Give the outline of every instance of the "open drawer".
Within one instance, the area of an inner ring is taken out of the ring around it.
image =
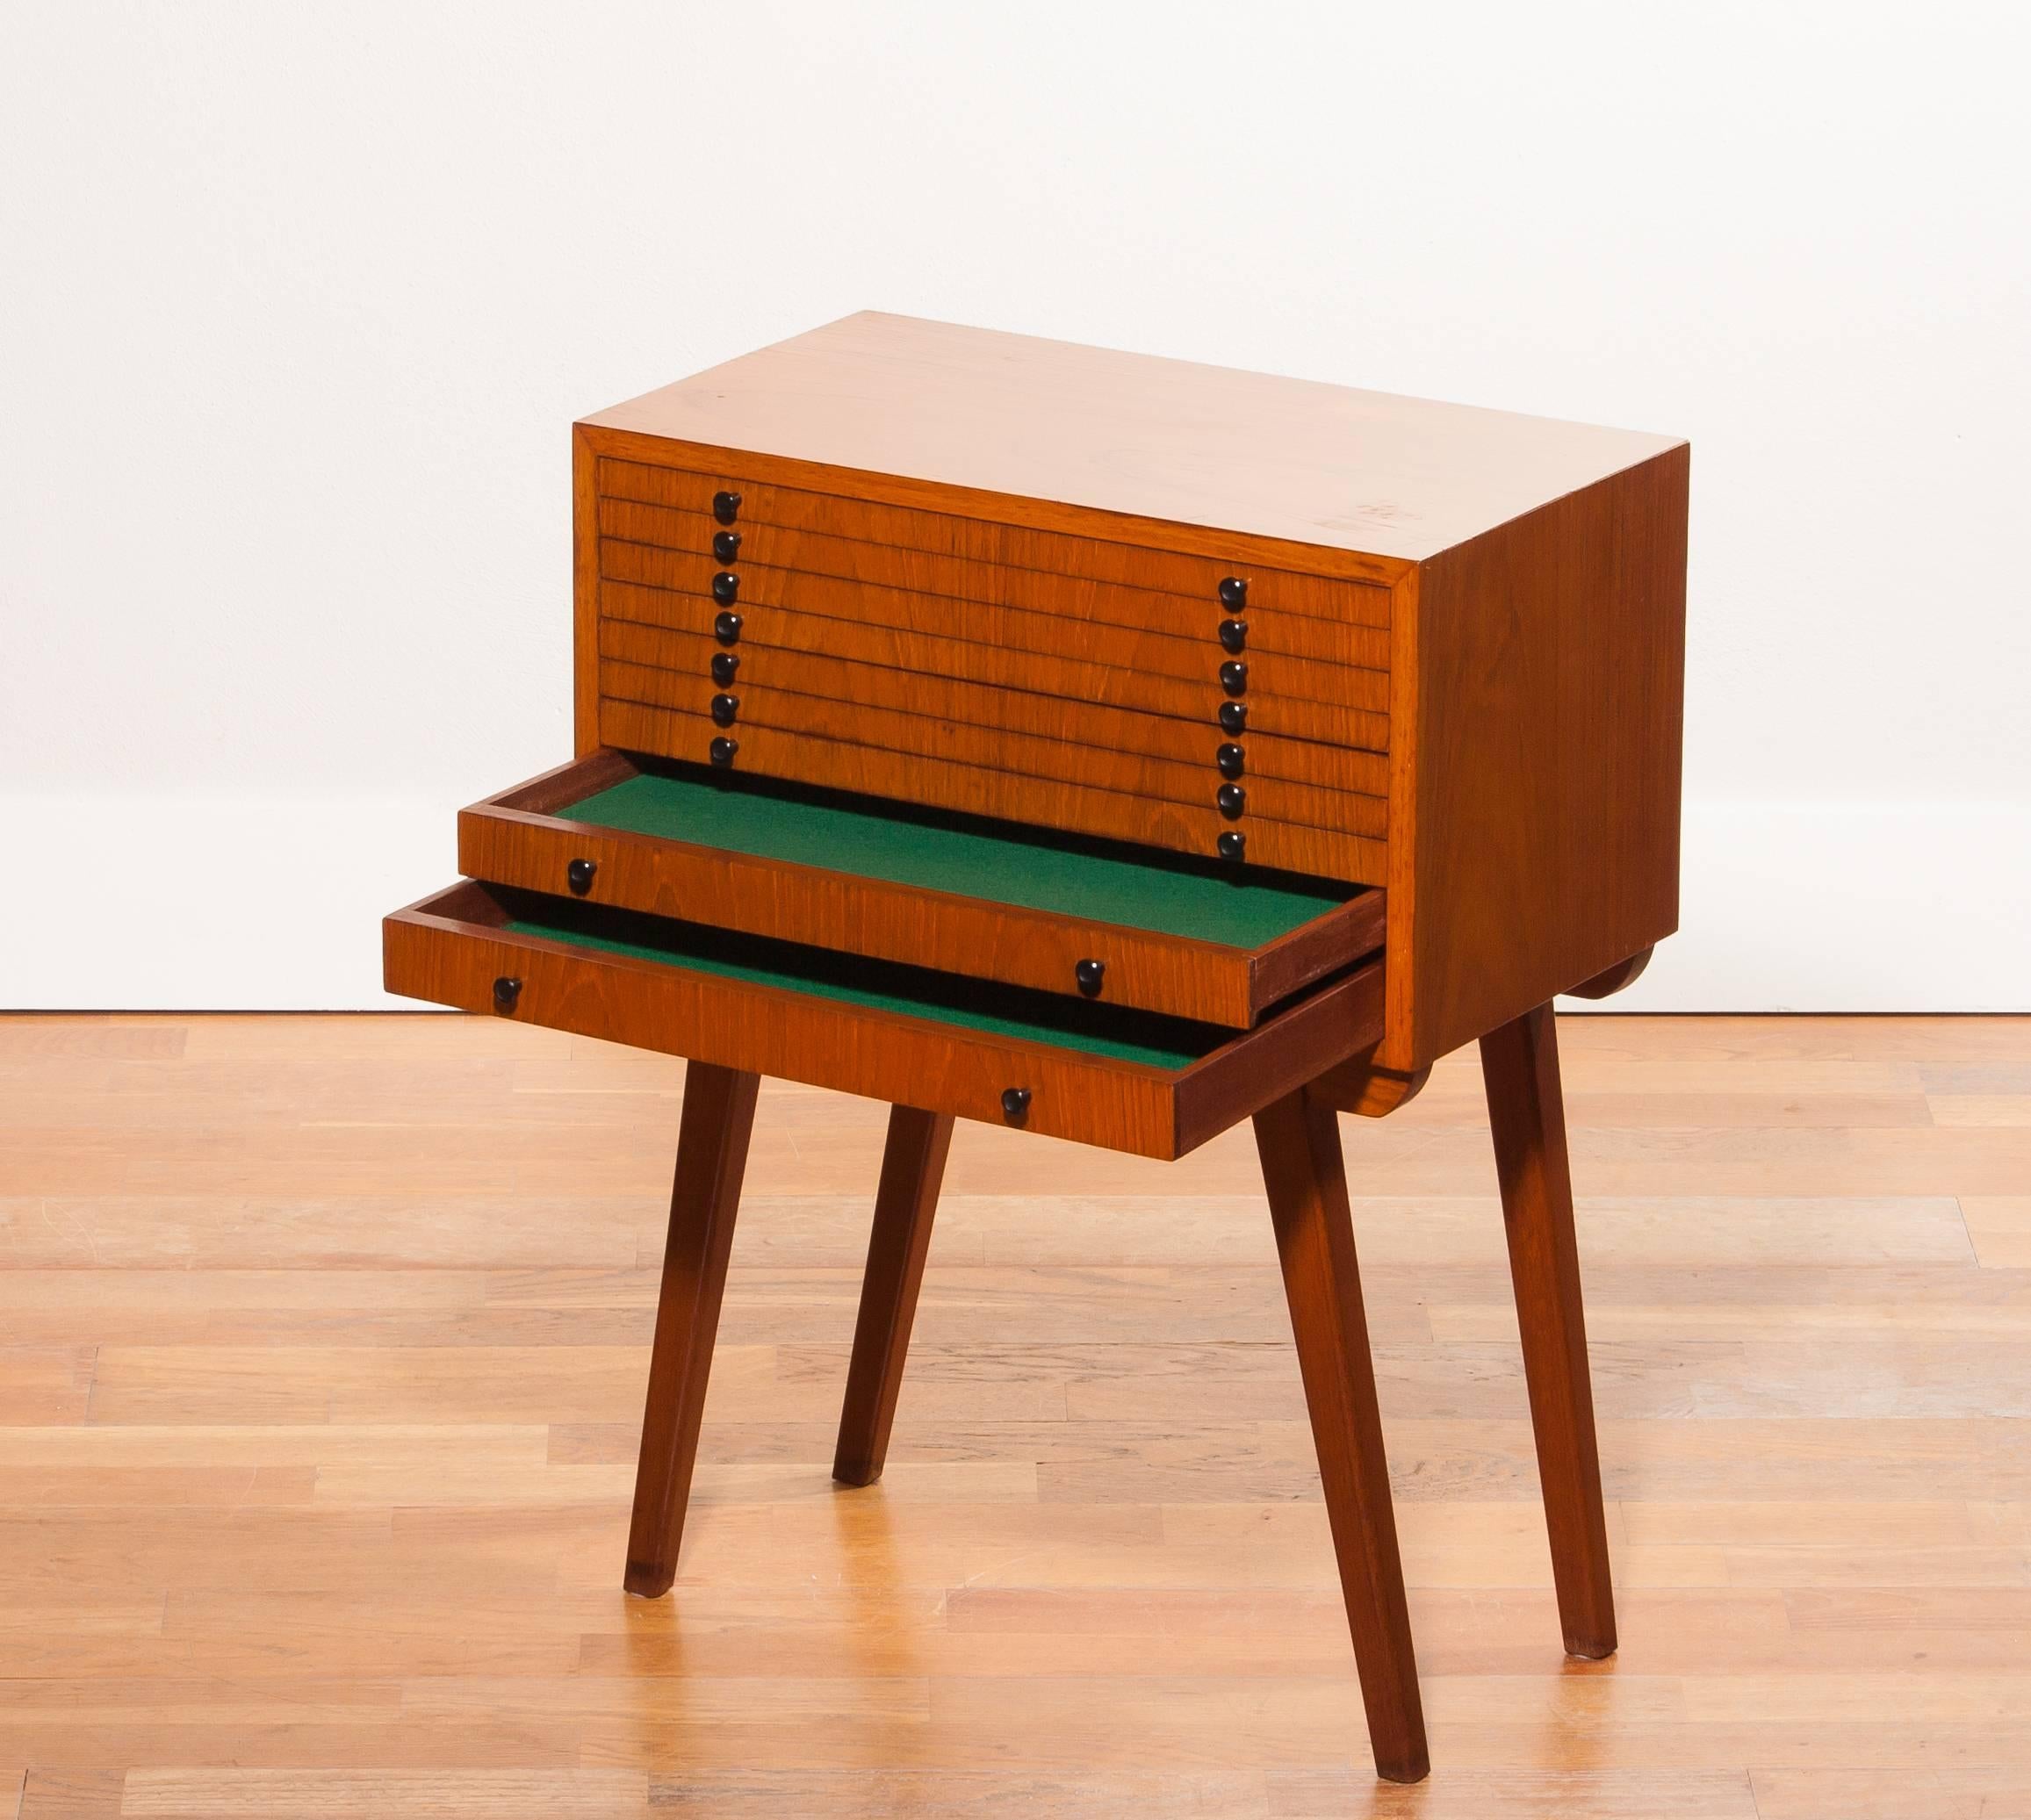
[[[385,980],[391,992],[733,1068],[1160,1158],[1174,1158],[1378,1041],[1383,1023],[1380,960],[1343,972],[1246,1032],[746,935],[468,881],[394,914],[384,921]]]
[[[1382,946],[1384,893],[1329,881],[1201,861],[1175,854],[690,766],[655,764],[604,750],[471,807],[459,816],[459,869],[476,879],[1078,998],[1238,1028],[1252,1026],[1271,1007]]]

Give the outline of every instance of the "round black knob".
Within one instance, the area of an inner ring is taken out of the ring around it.
[[[738,656],[724,651],[713,655],[710,665],[710,673],[714,682],[723,687],[731,684],[738,669],[739,662]]]
[[[731,694],[719,694],[713,697],[709,705],[710,715],[715,723],[722,727],[731,726],[738,716],[738,699]]]
[[[1106,964],[1098,959],[1088,958],[1078,960],[1075,969],[1076,982],[1081,994],[1090,998],[1098,996],[1102,989]]]
[[[737,740],[725,737],[718,737],[712,740],[709,748],[709,755],[711,765],[720,768],[730,768],[733,764],[738,748]]]
[[[1229,820],[1237,819],[1243,814],[1246,804],[1246,792],[1241,786],[1228,782],[1219,788],[1216,799],[1221,814]]]
[[[1001,1098],[1002,1110],[1006,1122],[1019,1125],[1026,1119],[1033,1094],[1029,1089],[1012,1087],[1004,1090]]]
[[[1245,648],[1248,630],[1247,622],[1233,619],[1221,621],[1218,629],[1220,644],[1229,652],[1238,654]]]
[[[712,543],[712,549],[715,559],[723,564],[731,564],[736,560],[742,542],[741,534],[730,530],[722,530],[715,533]]]
[[[1239,862],[1245,858],[1245,834],[1235,831],[1228,831],[1220,834],[1217,844],[1220,858]]]
[[[1242,775],[1245,768],[1245,751],[1240,745],[1229,743],[1220,745],[1216,753],[1216,766],[1221,775],[1228,779],[1235,779]]]
[[[1246,703],[1237,701],[1221,702],[1218,710],[1219,723],[1224,731],[1238,736],[1245,730],[1248,712]]]
[[[721,491],[714,493],[712,503],[713,516],[721,525],[730,525],[735,522],[741,504],[741,494],[733,492]]]
[[[716,617],[714,627],[715,637],[724,644],[730,645],[738,641],[743,625],[743,616],[734,612],[722,611]]]
[[[711,582],[711,593],[715,601],[723,606],[731,606],[738,599],[739,582],[738,575],[730,571],[723,571],[715,574]]]
[[[1244,694],[1247,687],[1248,667],[1245,662],[1231,659],[1221,665],[1219,675],[1221,685],[1228,694],[1237,696]]]
[[[590,890],[597,868],[595,861],[583,858],[573,858],[567,866],[567,882],[570,889],[574,895],[584,896]]]
[[[493,989],[493,1003],[496,1010],[503,1013],[512,1013],[516,1006],[522,982],[516,977],[501,976],[494,981]]]
[[[1219,598],[1222,605],[1231,609],[1239,609],[1245,606],[1249,586],[1245,579],[1228,576],[1220,582],[1218,589]]]

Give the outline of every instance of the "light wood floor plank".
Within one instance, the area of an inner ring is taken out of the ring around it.
[[[1343,1126],[1436,1773],[1412,1790],[1369,1777],[1347,1634],[1257,1165],[1244,1132],[1172,1168],[972,1126],[956,1133],[886,1476],[866,1492],[834,1489],[828,1473],[883,1130],[882,1108],[783,1083],[763,1089],[676,1590],[649,1604],[618,1591],[683,1072],[677,1062],[484,1018],[0,1018],[0,1812],[37,1820],[218,1816],[998,1815],[1917,1820],[2031,1810],[2031,1018],[1581,1018],[1560,1028],[1622,1650],[1602,1664],[1561,1658],[1484,1104],[1472,1053],[1448,1058],[1400,1116]]]

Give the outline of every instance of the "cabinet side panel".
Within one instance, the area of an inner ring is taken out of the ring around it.
[[[599,611],[598,503],[596,493],[596,455],[585,428],[574,425],[573,435],[573,713],[575,756],[584,757],[601,745],[599,701]]]
[[[1689,450],[1682,444],[1422,564],[1415,608],[1415,730],[1395,723],[1399,742],[1415,745],[1403,775],[1412,808],[1408,826],[1392,819],[1392,857],[1407,874],[1407,953],[1399,953],[1397,880],[1392,879],[1391,973],[1404,975],[1394,1004],[1388,1065],[1420,1067],[1671,933],[1677,926]]]

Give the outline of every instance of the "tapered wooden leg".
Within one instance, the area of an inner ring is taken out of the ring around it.
[[[1567,1146],[1552,1011],[1546,1004],[1482,1038],[1480,1047],[1565,1648],[1577,1657],[1597,1658],[1614,1653],[1617,1636],[1578,1263]]]
[[[882,1471],[938,1198],[952,1136],[953,1118],[897,1104],[891,1111],[833,1470],[834,1480],[856,1487],[873,1484]]]
[[[659,1596],[673,1581],[739,1193],[747,1155],[759,1083],[757,1075],[693,1061],[687,1068],[668,1236],[663,1268],[624,1580],[626,1591],[645,1597]]]
[[[1415,1782],[1429,1772],[1428,1751],[1336,1115],[1326,1102],[1301,1090],[1272,1104],[1254,1120],[1377,1770],[1386,1780]]]

